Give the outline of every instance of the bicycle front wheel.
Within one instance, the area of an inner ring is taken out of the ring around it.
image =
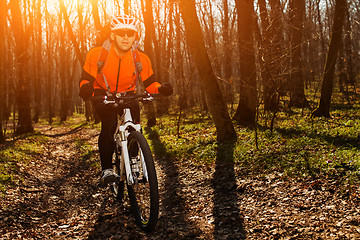
[[[143,230],[149,232],[154,229],[158,219],[159,205],[158,183],[152,154],[148,144],[144,136],[140,132],[134,131],[129,134],[128,141],[128,151],[130,160],[132,175],[136,183],[127,185],[131,205],[136,222]]]

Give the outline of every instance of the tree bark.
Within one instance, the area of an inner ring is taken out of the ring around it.
[[[11,27],[14,33],[16,48],[16,53],[17,75],[18,83],[17,81],[16,97],[16,101],[19,115],[18,124],[16,131],[17,134],[22,134],[32,132],[34,131],[32,123],[31,114],[31,108],[30,104],[31,100],[30,95],[30,81],[28,72],[29,56],[28,48],[29,42],[29,38],[25,32],[22,18],[22,14],[20,8],[19,1],[15,0],[11,0],[9,4],[11,11],[12,16],[11,21]]]
[[[206,98],[209,109],[217,130],[217,138],[218,142],[232,141],[236,140],[236,133],[229,115],[227,107],[224,101],[215,75],[212,68],[207,52],[202,34],[202,32],[196,11],[195,0],[181,0],[179,4],[185,28],[187,41],[196,65],[199,72],[200,80],[202,87],[205,91]]]
[[[322,80],[321,95],[320,102],[317,108],[312,112],[312,117],[330,117],[330,109],[334,80],[335,65],[340,47],[341,41],[343,24],[345,15],[346,4],[347,4],[346,0],[336,0],[335,7],[334,21],[333,24],[331,38],[326,60],[325,67]]]
[[[257,101],[256,74],[256,72],[253,32],[254,21],[253,16],[254,18],[253,0],[235,0],[238,16],[238,35],[239,41],[240,63],[240,98],[238,107],[233,118],[240,124],[246,126],[251,127],[255,126],[255,122]]]

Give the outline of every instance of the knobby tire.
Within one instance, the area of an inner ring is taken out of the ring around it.
[[[148,181],[145,181],[143,175],[143,168],[142,164],[139,164],[140,168],[138,172],[132,174],[137,176],[140,181],[133,185],[127,185],[130,201],[132,209],[137,225],[142,229],[147,232],[151,232],[155,227],[158,219],[159,207],[159,200],[158,185],[154,162],[150,148],[144,136],[140,132],[134,131],[129,134],[128,139],[128,150],[130,159],[135,157],[139,155],[141,150],[143,154],[148,175]]]

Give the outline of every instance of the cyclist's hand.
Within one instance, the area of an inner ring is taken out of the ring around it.
[[[93,87],[89,84],[91,83],[85,83],[87,84],[83,84],[80,88],[79,95],[84,101],[90,99],[93,93]]]
[[[173,89],[170,83],[167,82],[158,87],[158,90],[160,94],[164,96],[168,96],[172,95],[173,91]]]

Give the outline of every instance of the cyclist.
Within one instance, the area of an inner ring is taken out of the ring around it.
[[[128,15],[119,15],[113,17],[111,21],[109,39],[101,46],[91,49],[87,54],[80,81],[80,97],[87,100],[94,96],[105,96],[108,91],[112,93],[119,93],[134,94],[136,78],[136,70],[140,75],[145,88],[149,93],[159,93],[165,96],[171,95],[173,91],[172,86],[168,83],[161,84],[155,81],[155,77],[152,70],[151,63],[148,56],[142,52],[136,51],[136,45],[139,38],[139,23],[137,19]],[[115,110],[113,106],[103,104],[102,100],[95,100],[100,98],[93,98],[92,102],[96,112],[99,116],[101,121],[101,130],[98,142],[102,171],[101,180],[101,184],[104,185],[110,182],[116,181],[116,176],[112,169],[112,156],[115,148],[113,140],[113,135],[117,125],[117,115],[119,111]],[[133,103],[130,107],[132,117],[136,123],[140,121],[140,109],[138,101]],[[135,67],[137,64],[134,59],[140,59],[142,71]]]

